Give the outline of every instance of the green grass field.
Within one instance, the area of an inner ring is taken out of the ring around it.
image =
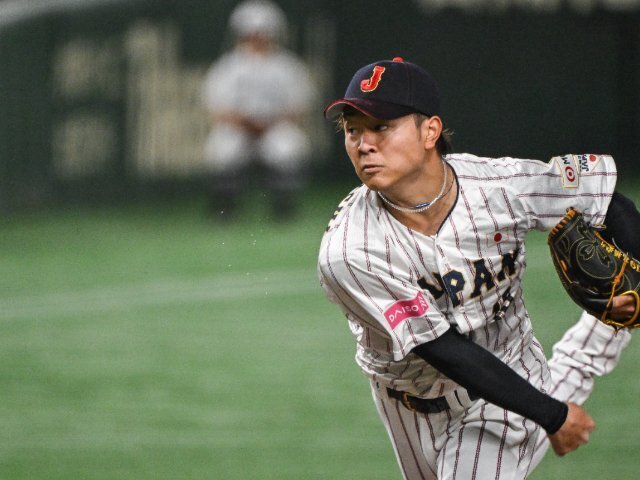
[[[60,209],[0,219],[0,479],[331,479],[400,479],[390,446],[370,400],[368,385],[353,361],[354,344],[340,311],[325,300],[314,273],[321,232],[347,188],[324,193],[313,191],[306,196],[300,221],[284,225],[271,224],[258,201],[243,222],[222,225],[209,221],[199,198],[130,207]],[[632,342],[616,372],[600,380],[587,406],[599,425],[589,445],[562,459],[549,454],[532,479],[637,479],[640,391],[636,365],[640,364],[640,347]],[[537,333],[547,350],[579,313],[563,293],[552,269],[542,234],[530,237],[527,299]]]

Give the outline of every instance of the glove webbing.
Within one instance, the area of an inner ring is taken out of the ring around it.
[[[635,310],[631,318],[624,322],[618,321],[606,317],[611,308],[616,288],[622,279],[626,268],[629,262],[629,257],[625,252],[623,262],[620,270],[612,282],[612,286],[610,296],[604,312],[603,312],[600,320],[604,323],[609,325],[617,329],[633,327],[639,329],[640,325],[633,325],[640,312],[640,297],[636,291],[630,290],[623,293],[620,295],[632,295],[635,300]]]

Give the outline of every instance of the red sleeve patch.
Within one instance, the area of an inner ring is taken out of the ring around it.
[[[428,310],[429,306],[422,292],[418,292],[415,298],[407,300],[401,300],[396,302],[387,309],[384,313],[386,319],[392,329],[395,329],[397,325],[409,318],[419,317],[425,314]]]
[[[579,185],[579,173],[576,168],[573,155],[566,155],[559,157],[554,157],[556,161],[561,174],[562,184],[563,188],[577,188]]]

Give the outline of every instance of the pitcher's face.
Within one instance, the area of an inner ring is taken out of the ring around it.
[[[410,184],[425,174],[425,157],[426,129],[417,126],[414,115],[408,115],[391,120],[382,120],[373,118],[358,112],[344,117],[345,148],[358,176],[364,184],[372,190],[385,191],[405,183]]]

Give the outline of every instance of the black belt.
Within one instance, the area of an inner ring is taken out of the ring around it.
[[[426,399],[413,396],[406,393],[406,392],[394,390],[388,387],[387,389],[388,396],[401,402],[407,409],[426,414],[437,413],[450,409],[450,405],[445,397],[441,397]],[[479,397],[468,392],[470,400],[477,400]]]

